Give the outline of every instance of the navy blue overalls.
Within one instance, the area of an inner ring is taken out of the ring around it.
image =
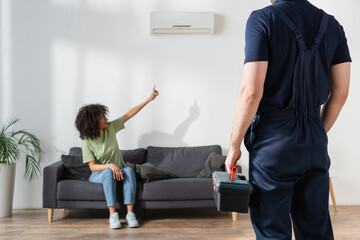
[[[262,108],[262,106],[271,106],[271,98],[263,98],[258,111],[245,137],[245,144],[249,151],[249,178],[255,189],[250,201],[250,214],[257,239],[291,240],[292,222],[296,239],[316,240],[327,239],[334,239],[328,207],[329,187],[329,177],[328,172],[330,161],[327,150],[327,137],[320,114],[321,105],[325,103],[330,93],[330,80],[327,65],[319,52],[319,48],[324,46],[323,36],[327,29],[329,17],[326,13],[322,11],[320,24],[311,44],[307,46],[302,33],[295,24],[282,9],[271,5],[268,10],[272,11],[293,35],[296,42],[297,52],[289,81],[290,88],[281,90],[282,85],[278,84],[277,94],[283,94],[287,104],[282,108]],[[269,60],[269,67],[272,67]]]

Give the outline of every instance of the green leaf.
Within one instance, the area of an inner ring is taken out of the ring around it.
[[[41,164],[44,160],[44,153],[41,148],[40,141],[34,134],[25,130],[10,131],[9,129],[16,123],[20,120],[17,118],[11,118],[0,131],[0,163],[9,165],[18,161],[23,155],[25,158],[25,169],[24,178],[30,181],[37,178],[41,173]]]

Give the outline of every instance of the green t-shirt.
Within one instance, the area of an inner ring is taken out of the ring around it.
[[[120,168],[124,168],[125,166],[118,144],[116,137],[116,133],[125,128],[123,116],[111,122],[109,122],[109,126],[105,129],[103,131],[99,137],[93,140],[89,139],[82,139],[82,146],[83,162],[86,163],[94,160],[98,164],[107,164],[112,163],[116,164]]]

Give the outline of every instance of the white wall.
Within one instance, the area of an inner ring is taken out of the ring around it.
[[[175,0],[110,0],[106,1],[88,0],[2,0],[0,6],[1,15],[0,116],[1,125],[9,116],[17,116],[22,119],[18,126],[29,129],[39,136],[46,154],[44,166],[59,160],[60,154],[66,152],[73,146],[81,146],[74,124],[76,113],[82,105],[90,103],[102,103],[110,108],[110,119],[116,118],[148,97],[155,83],[160,93],[159,98],[148,106],[137,116],[126,124],[126,129],[117,136],[122,150],[151,145],[170,146],[190,146],[212,144],[220,144],[226,153],[230,135],[237,91],[242,77],[244,54],[244,30],[246,21],[251,11],[268,5],[270,1],[208,0],[185,1]],[[360,131],[356,121],[359,116],[359,81],[359,69],[356,59],[360,56],[358,43],[360,37],[357,24],[360,20],[358,12],[360,2],[356,0],[337,1],[333,0],[314,0],[310,1],[338,18],[346,31],[353,59],[352,81],[349,99],[333,130],[329,133],[329,150],[332,160],[331,174],[338,177],[332,179],[338,204],[360,204],[360,192],[355,190],[360,183],[357,172],[360,166],[357,148]],[[150,11],[211,11],[216,13],[216,35],[183,35],[151,36],[149,32],[149,15]],[[25,166],[22,161],[17,167],[14,208],[38,208],[42,206],[42,179],[27,184],[22,178]],[[245,148],[241,163],[247,172],[247,154]]]

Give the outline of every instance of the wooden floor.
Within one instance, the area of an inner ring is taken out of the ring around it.
[[[32,239],[38,240],[49,239],[145,239],[170,239],[177,240],[204,239],[208,240],[239,239],[255,239],[249,216],[248,214],[239,214],[236,222],[232,221],[230,213],[219,213],[215,209],[179,210],[149,210],[146,214],[146,218],[140,220],[140,228],[128,228],[124,219],[124,213],[120,213],[121,217],[122,229],[114,230],[109,229],[108,222],[108,212],[101,210],[67,210],[65,217],[62,210],[55,210],[53,223],[47,223],[47,209],[40,209],[38,210],[13,210],[13,217],[0,218],[0,240],[6,240],[19,239],[23,240]],[[331,214],[335,236],[335,238],[340,240],[349,239],[353,240],[360,239],[360,206],[339,206],[337,213],[331,208]]]

